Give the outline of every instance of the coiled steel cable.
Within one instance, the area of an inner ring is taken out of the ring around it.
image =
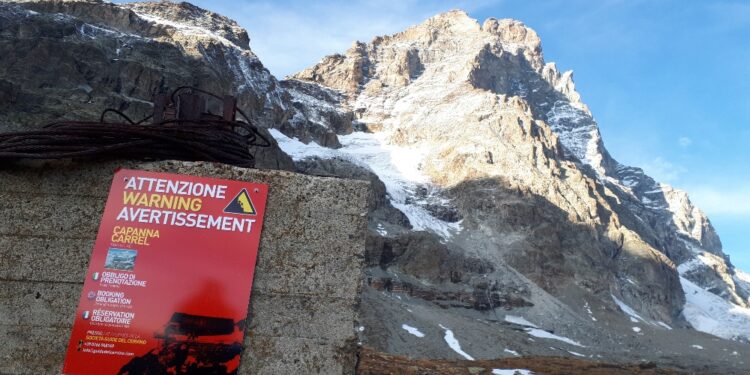
[[[25,159],[59,159],[97,157],[162,160],[167,159],[190,161],[213,161],[244,167],[254,167],[254,158],[250,151],[251,146],[268,147],[270,143],[251,122],[246,114],[235,107],[245,121],[228,121],[218,117],[198,120],[169,119],[153,124],[144,124],[151,116],[135,121],[116,109],[104,109],[98,122],[76,121],[65,121],[49,124],[38,130],[0,133],[0,161],[15,161]],[[174,99],[178,92],[189,89],[222,100],[220,96],[195,88],[186,86],[175,89],[170,97]],[[122,118],[126,122],[108,122],[104,119],[112,112]]]

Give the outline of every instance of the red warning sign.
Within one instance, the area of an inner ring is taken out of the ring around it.
[[[239,365],[251,289],[268,189],[263,184],[132,170],[119,170],[115,175],[100,226],[79,303],[62,373],[67,375],[212,374],[235,374]]]

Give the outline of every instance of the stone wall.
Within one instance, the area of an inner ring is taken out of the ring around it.
[[[245,169],[207,163],[155,162],[143,163],[48,164],[44,166],[0,168],[0,358],[0,374],[60,374],[77,303],[113,173],[118,166],[130,168],[267,183],[270,188],[253,289],[240,374],[353,374],[356,361],[356,341],[357,311],[366,224],[366,201],[368,186],[367,182],[308,176],[286,172]]]

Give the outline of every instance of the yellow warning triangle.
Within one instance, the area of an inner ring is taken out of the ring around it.
[[[242,189],[234,199],[228,204],[224,210],[225,213],[229,213],[251,215],[255,215],[256,211],[254,206],[246,189]]]

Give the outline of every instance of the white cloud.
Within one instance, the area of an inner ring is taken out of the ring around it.
[[[278,78],[295,73],[316,63],[324,56],[336,53],[344,53],[356,40],[368,42],[376,36],[390,34],[401,31],[412,25],[417,24],[438,13],[458,8],[470,12],[499,2],[499,0],[469,1],[454,1],[420,2],[415,0],[391,1],[357,0],[359,1],[303,2],[290,6],[284,2],[260,1],[245,3],[236,2],[229,5],[204,1],[198,1],[201,5],[226,15],[235,20],[243,27],[247,29],[251,39],[250,47],[259,57],[265,66]]]
[[[656,181],[674,184],[679,178],[682,173],[687,172],[687,169],[681,166],[672,163],[660,157],[656,157],[656,158],[641,164],[642,169],[650,176],[654,178]]]
[[[683,136],[679,138],[678,139],[678,143],[681,147],[686,148],[692,144],[694,142],[689,137]]]
[[[713,215],[721,215],[744,216],[750,215],[750,182],[737,187],[699,186],[687,187],[685,190],[689,193],[691,200],[711,217]]]

